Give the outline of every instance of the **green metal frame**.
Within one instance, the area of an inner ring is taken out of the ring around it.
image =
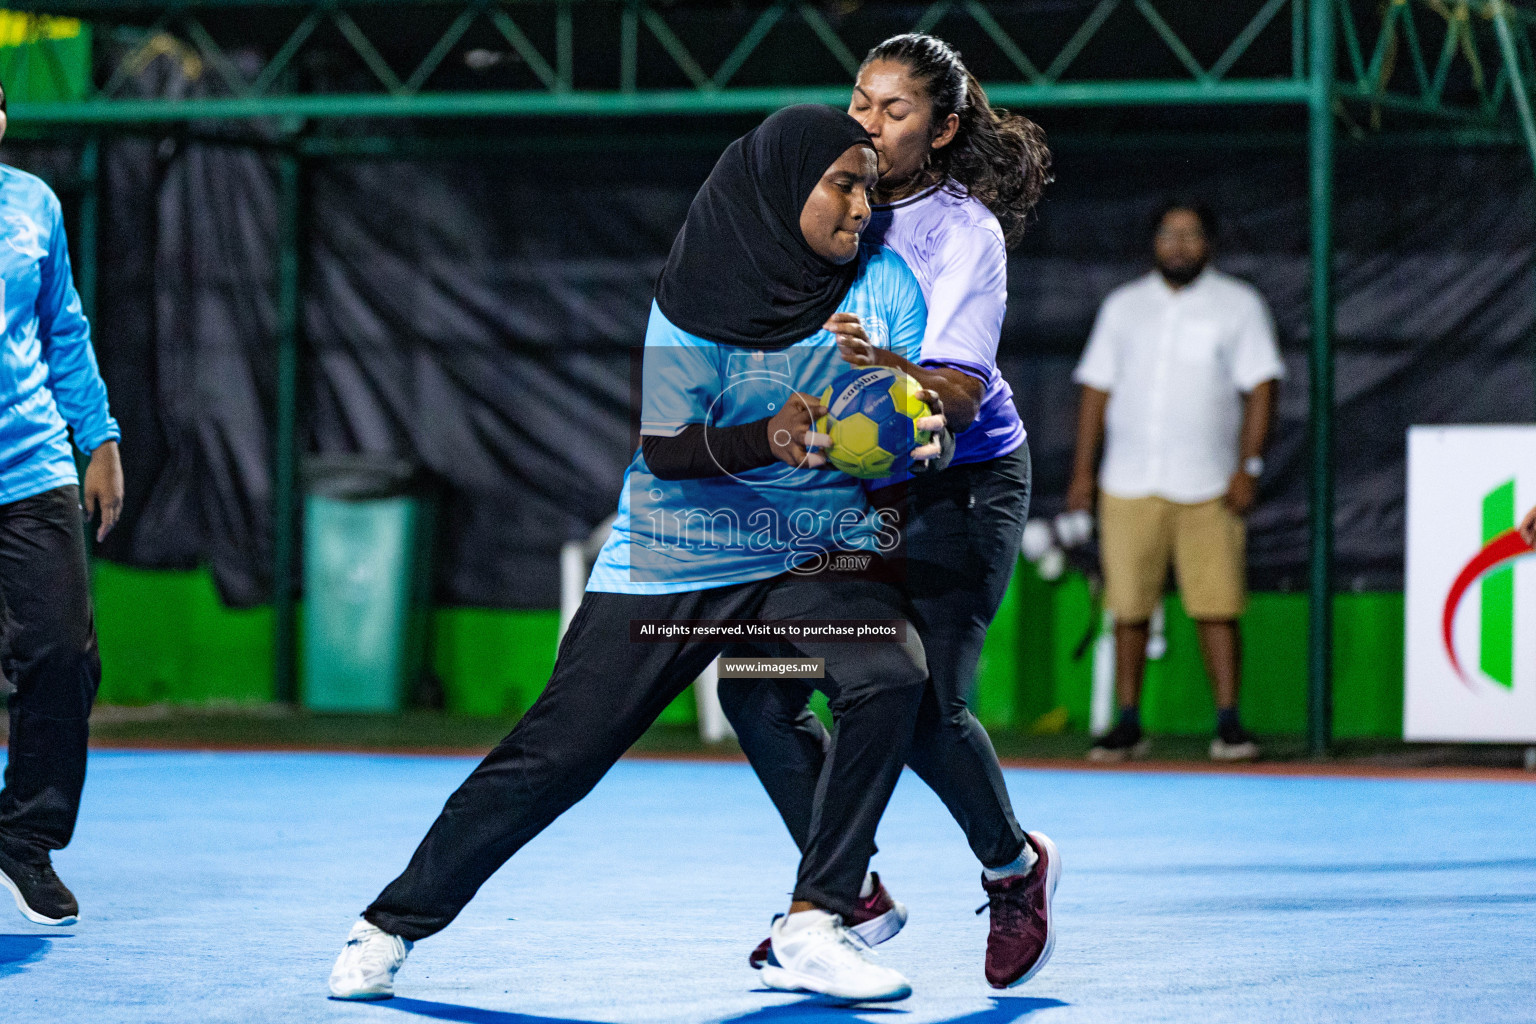
[[[294,594],[294,575],[298,544],[300,443],[298,438],[302,280],[302,166],[298,154],[284,153],[278,156],[278,202],[279,216],[276,320],[277,342],[277,430],[274,445],[273,576],[274,632],[274,695],[278,700],[293,702],[297,695],[297,609]]]
[[[1312,454],[1309,575],[1308,744],[1313,756],[1324,755],[1332,735],[1333,590],[1331,576],[1333,537],[1333,450],[1332,443],[1333,371],[1332,236],[1334,149],[1333,108],[1336,93],[1334,21],[1328,0],[1313,0],[1309,13],[1309,190],[1311,229],[1311,332],[1309,414]]]
[[[278,695],[291,700],[295,641],[291,589],[296,524],[302,225],[302,160],[312,156],[397,155],[410,146],[384,137],[347,138],[312,130],[332,119],[714,115],[771,110],[798,102],[844,103],[857,66],[861,18],[890,15],[876,4],[845,10],[786,0],[729,6],[625,0],[81,0],[22,2],[12,9],[92,20],[95,40],[119,40],[119,52],[83,95],[67,101],[11,103],[14,123],[100,131],[171,124],[279,117],[289,140],[278,148],[282,213],[278,284],[278,435],[275,441],[275,579],[279,588],[277,642]],[[1351,139],[1402,136],[1452,145],[1523,141],[1536,162],[1536,124],[1529,87],[1536,72],[1536,10],[1503,0],[1223,0],[1222,14],[1237,12],[1218,48],[1194,44],[1173,26],[1191,5],[1173,0],[1083,0],[1076,28],[1043,52],[1030,22],[1038,13],[1013,3],[947,0],[923,6],[911,29],[944,34],[961,24],[990,41],[992,66],[1009,69],[984,83],[993,102],[1017,107],[1289,106],[1306,111],[1311,217],[1311,385],[1312,503],[1310,540],[1309,741],[1314,754],[1325,754],[1330,740],[1333,366],[1331,278],[1334,152],[1342,119]],[[1156,56],[1171,69],[1160,77],[1077,76],[1083,55],[1111,30],[1134,33],[1137,58]],[[455,56],[468,64],[470,41],[488,33],[503,51],[482,50],[480,60],[517,66],[522,86],[495,90],[453,89],[442,73]],[[184,77],[206,81],[204,99],[139,98],[124,93],[134,76],[157,60],[177,62]],[[355,65],[364,82],[344,92],[307,90],[296,71],[308,52],[328,47]],[[227,13],[254,8],[286,34],[269,52],[253,53],[245,40],[226,37]],[[391,35],[388,56],[364,27],[380,12],[416,13],[435,30]],[[796,33],[796,66],[763,70],[751,58],[786,33]],[[1289,57],[1265,76],[1247,72],[1263,38],[1289,37]],[[717,13],[743,9],[742,31],[722,57]],[[94,198],[82,268],[94,291]],[[96,141],[87,145],[81,177],[93,183]],[[453,149],[435,140],[418,148],[422,156]],[[45,58],[52,41],[40,26],[35,42]]]
[[[266,117],[414,117],[682,115],[766,111],[796,102],[841,102],[858,61],[850,40],[861,33],[858,9],[833,23],[817,4],[783,1],[755,5],[756,15],[711,72],[698,54],[717,46],[720,28],[693,5],[627,0],[242,0],[22,2],[12,9],[89,17],[117,37],[131,40],[101,81],[74,100],[17,105],[16,116],[33,124],[110,124]],[[1176,0],[1084,0],[1082,20],[1064,41],[1043,53],[1027,36],[1029,9],[1015,4],[944,0],[924,6],[912,29],[942,32],[962,23],[994,45],[1012,76],[987,83],[996,102],[1032,107],[1197,104],[1309,104],[1314,82],[1307,68],[1306,40],[1320,25],[1307,0],[1231,0],[1223,7],[1241,10],[1220,50],[1203,61],[1172,25]],[[1484,68],[1505,66],[1498,32],[1509,32],[1511,49],[1529,59],[1531,14],[1504,0],[1388,0],[1371,25],[1355,5],[1333,1],[1348,71],[1334,86],[1340,99],[1439,118],[1496,124],[1512,91],[1505,71],[1489,82]],[[1143,44],[1173,58],[1171,74],[1155,78],[1079,78],[1073,73],[1085,51],[1114,29],[1134,28]],[[488,28],[504,51],[487,56],[519,65],[527,87],[495,92],[436,88],[438,74],[455,54],[462,58],[471,31]],[[338,47],[367,71],[367,86],[342,93],[289,88],[293,70],[309,50]],[[159,59],[179,62],[192,77],[205,77],[217,87],[207,99],[142,99],[124,94],[133,75]],[[220,17],[242,7],[257,8],[287,31],[285,40],[250,66],[240,40],[220,39]],[[750,61],[769,39],[788,33],[811,50],[789,84],[743,84]],[[363,26],[370,16],[391,8],[454,15],[440,30],[391,36],[388,57]],[[1284,32],[1289,11],[1291,52],[1288,72],[1262,77],[1234,74],[1264,35]],[[660,49],[666,72],[687,86],[642,83],[643,45]],[[1473,96],[1454,88],[1457,69],[1472,69]],[[36,44],[45,57],[57,43],[40,30]],[[577,28],[583,33],[582,66],[577,68]]]

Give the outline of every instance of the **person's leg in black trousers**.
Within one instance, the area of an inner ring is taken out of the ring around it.
[[[1050,903],[1061,866],[1051,840],[1036,832],[1027,837],[1017,824],[991,741],[968,707],[982,644],[1011,577],[1028,508],[1029,466],[1027,447],[1007,456],[979,464],[958,466],[913,485],[904,530],[907,581],[933,676],[921,703],[908,762],[946,804],[984,866],[983,881],[992,909],[985,973],[993,987],[1007,988],[1030,978],[1048,960],[1052,946]],[[817,770],[819,723],[806,720],[799,694],[771,689],[783,685],[771,680],[721,680],[720,699],[743,748],[798,843],[807,847],[811,838],[800,831],[807,794],[804,780]],[[870,921],[880,942],[894,934],[905,919],[904,909],[880,889],[874,894],[890,912]],[[764,965],[769,950],[760,945],[749,958],[754,966]],[[894,914],[895,924],[881,923]]]
[[[490,876],[518,850],[585,795],[719,652],[722,644],[693,642],[637,643],[630,640],[630,619],[752,618],[762,591],[760,584],[746,585],[667,596],[588,593],[561,643],[554,672],[542,694],[514,728],[475,769],[449,800],[404,870],[364,912],[364,918],[386,932],[414,942],[447,927]]]
[[[27,916],[42,923],[68,923],[79,913],[73,897],[52,872],[47,855],[68,845],[75,827],[86,771],[89,713],[101,680],[78,487],[65,486],[0,507],[0,665],[9,691],[9,757],[0,794],[0,869],[34,906]]]
[[[904,643],[851,643],[812,639],[784,644],[791,656],[824,659],[825,678],[818,685],[827,695],[835,723],[817,779],[794,898],[852,919],[860,910],[859,894],[875,847],[875,832],[905,763],[927,673],[923,647],[915,629],[908,629]],[[760,614],[764,621],[833,618],[862,621],[910,619],[910,611],[900,591],[891,584],[863,579],[842,579],[788,574],[767,595]]]
[[[808,840],[817,787],[832,738],[808,703],[814,688],[792,679],[721,679],[720,686],[722,705],[729,704],[728,716],[744,751],[795,749],[795,756],[771,766],[773,770],[758,773],[760,782],[779,811],[793,840],[802,853]],[[777,650],[752,651],[756,653],[779,654]]]
[[[1029,507],[1029,450],[1024,448],[983,464],[957,466],[913,487],[905,528],[906,580],[933,674],[919,710],[908,763],[947,805],[984,867],[982,880],[992,911],[986,956],[986,980],[1000,990],[1028,981],[1052,955],[1051,902],[1062,866],[1052,841],[1037,832],[1026,837],[1016,821],[990,739],[967,705],[987,630],[1008,587]],[[817,725],[806,724],[794,694],[764,694],[774,680],[721,680],[719,698],[754,769],[764,781],[792,835],[799,829],[806,795],[798,781],[817,769]],[[781,709],[776,722],[751,718],[745,711],[766,712]],[[760,946],[750,959],[758,967],[767,952]],[[796,842],[807,847],[812,838],[796,835]],[[881,936],[894,935],[900,923]]]
[[[969,709],[980,651],[1013,572],[1028,511],[1030,480],[1029,452],[1023,445],[1012,454],[982,463],[957,467],[913,486],[914,512],[907,538],[911,589],[925,640],[934,647],[932,684],[920,716],[910,764],[947,805],[983,866],[982,883],[991,907],[984,975],[994,988],[1008,988],[1028,980],[1048,961],[1055,941],[1050,907],[1060,872],[1060,858],[1051,840],[1040,832],[1025,834],[1017,824],[990,738]]]
[[[788,914],[774,918],[761,981],[770,988],[828,993],[843,998],[884,1000],[906,998],[912,987],[898,972],[869,961],[848,931],[858,923],[864,902],[860,893],[875,846],[876,829],[902,770],[928,671],[909,607],[897,587],[874,579],[788,575],[779,578],[764,602],[760,617],[767,621],[834,619],[903,621],[905,641],[868,644],[802,637],[776,645],[772,653],[823,660],[824,677],[817,685],[828,697],[835,725],[822,754],[820,726],[814,736],[789,721],[787,739],[815,744],[808,756],[820,755],[820,769],[811,799],[809,821],[790,824],[793,832],[803,826],[805,836],[797,881]],[[804,776],[791,785],[805,786]]]
[[[959,466],[913,485],[912,515],[907,535],[910,592],[929,659],[932,686],[924,698],[909,764],[946,804],[984,868],[996,868],[1017,859],[1024,846],[1024,833],[1017,823],[990,738],[968,706],[975,690],[975,675],[987,631],[1001,603],[1016,564],[1030,497],[1030,472],[1027,446],[989,462]]]
[[[953,467],[912,491],[906,513],[907,582],[933,683],[921,705],[908,762],[949,808],[985,868],[1001,866],[1019,857],[1025,838],[1014,817],[990,739],[968,708],[981,648],[1012,573],[1027,512],[1030,486],[1027,447],[987,463]],[[720,700],[739,742],[801,849],[808,842],[806,802],[816,797],[807,780],[820,776],[824,729],[806,707],[807,689],[775,680],[730,679],[719,682]]]
[[[452,794],[402,874],[389,884],[355,923],[327,982],[333,999],[366,1000],[392,997],[394,977],[415,941],[446,928],[489,878],[516,852],[586,794],[723,647],[721,643],[631,641],[631,619],[751,618],[762,597],[762,585],[745,584],[675,595],[586,594],[559,647],[554,672],[541,695],[513,729]]]

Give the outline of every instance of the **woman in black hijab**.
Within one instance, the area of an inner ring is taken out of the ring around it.
[[[863,1000],[906,998],[911,989],[901,974],[870,962],[842,922],[857,915],[877,825],[901,771],[927,674],[923,653],[897,587],[866,575],[811,575],[801,556],[827,557],[806,542],[840,545],[846,534],[804,535],[787,555],[709,532],[703,545],[647,533],[659,521],[724,509],[748,525],[754,515],[812,508],[853,516],[853,534],[872,529],[858,480],[813,466],[804,449],[817,390],[834,374],[835,342],[798,349],[817,376],[802,375],[786,350],[816,334],[863,277],[876,310],[920,341],[925,317],[915,279],[894,257],[858,251],[878,166],[865,134],[852,119],[827,107],[793,107],[774,115],[728,149],[695,200],[660,281],[648,331],[641,429],[651,435],[630,465],[617,518],[541,697],[451,797],[403,873],[382,892],[354,927],[329,981],[334,998],[385,999],[412,943],[445,928],[500,866],[591,789],[658,716],[739,634],[708,632],[657,640],[655,623],[746,621],[781,623],[834,619],[899,621],[901,641],[849,644],[786,635],[771,652],[824,660],[824,687],[838,720],[822,776],[822,791],[788,915],[774,923],[774,984]],[[703,437],[710,411],[734,402],[735,425],[712,429],[697,467],[686,437]],[[742,388],[794,387],[795,400],[739,405]],[[649,463],[657,450],[683,470],[668,476]],[[774,415],[755,419],[743,411],[762,407]],[[782,366],[787,381],[763,383]],[[762,371],[731,378],[735,366]]]
[[[694,199],[658,283],[656,302],[669,321],[683,331],[722,344],[761,349],[782,349],[818,332],[843,300],[856,275],[856,244],[844,253],[819,252],[800,228],[806,203],[827,170],[852,149],[874,155],[868,135],[851,117],[830,107],[803,105],[783,109],[729,146]]]
[[[723,345],[759,350],[782,350],[818,333],[838,309],[860,272],[859,237],[869,215],[864,175],[874,154],[867,133],[846,113],[818,105],[800,105],[780,110],[728,148],[693,201],[657,285],[656,307],[669,323],[687,334]],[[825,412],[815,395],[801,393],[782,406],[772,430],[762,429],[767,420],[723,429],[694,422],[675,435],[643,437],[643,451],[650,470],[662,479],[675,480],[736,473],[780,460],[797,467],[824,465],[825,459],[802,444],[815,418]],[[912,451],[910,458],[923,459],[938,454],[938,443]],[[661,373],[648,372],[647,387],[653,387]],[[670,369],[673,361],[665,351],[659,359]],[[810,439],[827,445],[825,436]]]

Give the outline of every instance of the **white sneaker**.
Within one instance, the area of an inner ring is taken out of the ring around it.
[[[394,997],[393,980],[413,946],[412,942],[384,931],[365,920],[359,920],[351,929],[345,946],[334,966],[329,979],[329,988],[332,998],[343,1000],[380,1000]]]
[[[892,1001],[907,998],[911,993],[911,986],[900,973],[873,963],[867,958],[864,944],[844,927],[840,917],[819,909],[777,918],[770,929],[774,962],[762,967],[762,982],[769,987],[789,991],[808,991],[856,1001]]]

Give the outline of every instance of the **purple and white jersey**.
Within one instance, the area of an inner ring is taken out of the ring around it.
[[[999,221],[984,205],[951,182],[901,202],[875,208],[865,235],[866,243],[882,244],[896,252],[914,273],[929,307],[919,364],[954,368],[983,380],[985,388],[978,413],[972,425],[956,436],[955,463],[977,462],[1009,454],[1025,441],[1025,431],[1013,402],[1011,389],[997,368],[996,360],[1001,328],[1006,310],[1006,247]]]

